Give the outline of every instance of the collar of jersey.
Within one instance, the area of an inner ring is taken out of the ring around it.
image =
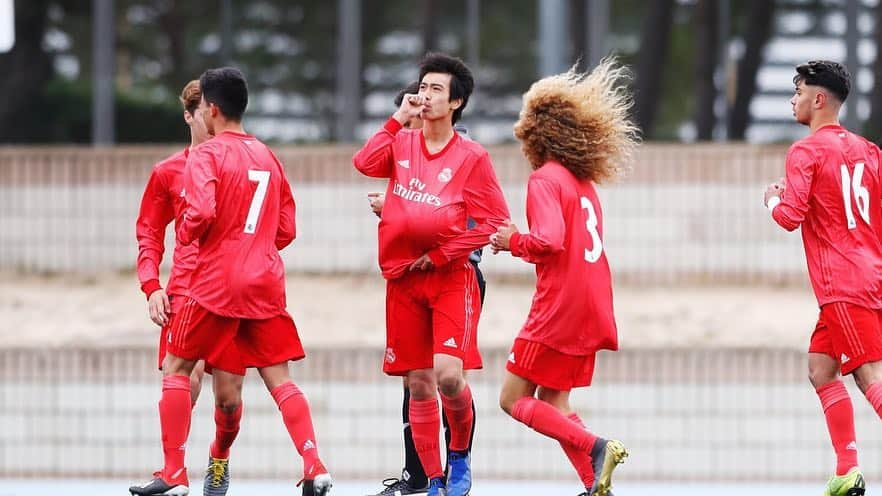
[[[454,143],[460,139],[459,134],[454,131],[453,136],[444,147],[444,148],[435,154],[431,154],[427,148],[424,134],[420,131],[419,133],[420,137],[420,141],[423,154],[427,160],[433,160],[443,155],[449,149],[453,146]]]

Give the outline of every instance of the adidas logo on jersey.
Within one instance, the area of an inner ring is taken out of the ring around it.
[[[410,169],[409,168],[409,160],[400,160],[396,162],[398,163],[398,165],[404,168]]]
[[[315,446],[312,440],[308,440],[303,444],[302,451],[306,451],[311,449],[315,449]]]
[[[447,347],[457,348],[457,344],[454,338],[450,337],[442,344]]]

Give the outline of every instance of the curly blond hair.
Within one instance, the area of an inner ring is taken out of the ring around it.
[[[614,178],[627,171],[629,160],[639,141],[639,131],[628,115],[633,102],[627,88],[623,83],[630,76],[627,68],[619,65],[614,57],[606,57],[589,74],[576,72],[575,66],[565,73],[545,78],[535,82],[523,96],[523,106],[514,129],[515,136],[522,142],[522,149],[534,170],[550,160],[557,160],[579,179],[587,179],[600,183]]]

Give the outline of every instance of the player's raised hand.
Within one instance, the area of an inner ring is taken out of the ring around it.
[[[771,183],[766,189],[764,196],[764,205],[768,206],[769,200],[773,197],[780,197],[784,192],[785,188],[783,178],[777,182]]]
[[[409,268],[410,271],[427,271],[433,269],[433,263],[431,259],[428,254],[425,254],[413,262]]]
[[[491,235],[490,239],[494,255],[495,254],[501,251],[510,251],[510,239],[514,233],[518,232],[518,227],[509,220],[506,220],[503,224],[498,227],[497,232]]]
[[[167,324],[171,313],[171,308],[169,298],[163,289],[159,289],[150,294],[148,301],[148,312],[151,320],[159,326],[163,326]]]
[[[426,101],[426,96],[419,94],[407,94],[403,97],[401,105],[397,111],[393,114],[393,118],[403,125],[405,125],[413,118],[419,116],[423,109]]]
[[[370,192],[367,196],[372,211],[379,217],[381,217],[382,212],[385,200],[385,194],[380,192]]]

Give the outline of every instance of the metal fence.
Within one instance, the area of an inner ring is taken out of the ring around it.
[[[805,267],[798,235],[787,235],[775,226],[760,203],[764,185],[782,175],[785,149],[777,146],[731,145],[643,145],[638,152],[629,177],[601,189],[605,220],[605,245],[618,282],[645,284],[707,283],[720,284],[804,282]],[[33,272],[95,272],[127,270],[133,268],[136,252],[134,225],[141,194],[153,163],[177,150],[169,146],[153,147],[81,148],[12,147],[0,148],[0,269]],[[354,147],[282,147],[277,150],[286,168],[298,202],[298,241],[283,253],[290,271],[363,272],[376,270],[376,219],[369,213],[365,193],[385,188],[383,182],[362,177],[350,166]],[[489,149],[515,221],[524,226],[525,182],[529,169],[516,146]],[[527,274],[531,268],[508,257],[487,257],[486,268],[500,273]]]
[[[573,392],[573,404],[591,429],[601,435],[620,437],[633,453],[618,474],[627,481],[824,481],[835,464],[818,400],[805,378],[805,354],[797,351],[747,350],[698,351],[659,349],[600,354],[594,387]],[[53,350],[0,350],[0,477],[107,477],[142,478],[160,464],[157,404],[160,387],[153,349]],[[348,349],[312,349],[307,359],[291,366],[293,376],[309,397],[321,452],[330,469],[341,479],[374,479],[395,474],[401,464],[401,381],[380,374],[380,350]],[[576,479],[558,445],[506,417],[496,405],[507,350],[497,349],[485,353],[487,368],[470,376],[477,407],[477,425],[473,465],[476,479]],[[253,373],[246,382],[242,431],[232,450],[232,466],[236,477],[298,479],[300,462],[269,394]],[[870,480],[882,477],[882,424],[858,391],[850,387],[856,411],[861,464]],[[193,477],[199,476],[213,432],[211,397],[208,382],[196,408],[187,460]]]

